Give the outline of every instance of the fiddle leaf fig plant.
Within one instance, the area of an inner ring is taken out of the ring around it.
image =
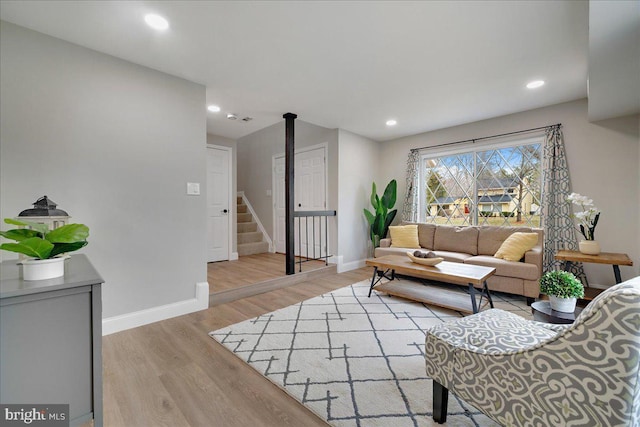
[[[374,213],[364,208],[364,214],[370,227],[370,237],[374,248],[379,246],[381,239],[385,238],[389,228],[397,213],[396,209],[391,210],[395,204],[397,191],[397,183],[395,179],[389,182],[384,191],[382,198],[378,196],[375,181],[372,185],[371,203],[374,209]]]
[[[23,254],[38,259],[49,259],[61,254],[74,251],[80,249],[88,244],[87,239],[89,235],[89,229],[86,225],[80,224],[68,224],[50,231],[48,225],[29,221],[24,221],[7,218],[3,221],[8,224],[32,228],[18,228],[5,231],[0,231],[0,236],[16,242],[14,243],[4,243],[0,245],[0,249],[8,251]]]

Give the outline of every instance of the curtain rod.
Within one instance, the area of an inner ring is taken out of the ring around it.
[[[470,139],[453,142],[440,144],[431,146],[427,146],[418,148],[411,149],[410,151],[417,151],[425,149],[434,148],[452,145],[470,142],[474,143],[478,141],[512,135],[530,132],[538,130],[551,128],[556,127],[561,127],[561,123],[557,123],[557,124],[523,130],[489,136]]]

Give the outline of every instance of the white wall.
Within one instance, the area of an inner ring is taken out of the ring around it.
[[[640,113],[640,1],[625,1],[589,0],[588,98],[589,119],[593,121]]]
[[[640,169],[638,159],[640,155],[639,127],[640,115],[630,116],[593,123],[587,121],[587,100],[575,101],[412,136],[386,142],[382,145],[381,158],[385,167],[381,168],[384,180],[396,178],[398,182],[398,196],[401,204],[406,192],[406,162],[409,149],[533,128],[558,123],[562,123],[573,191],[591,197],[602,212],[596,231],[596,236],[604,252],[626,252],[634,262],[634,267],[620,267],[624,280],[639,274],[640,262],[640,224],[638,217],[640,206]],[[586,264],[585,269],[589,279],[594,284],[609,285],[614,284],[612,266]]]
[[[237,191],[237,142],[236,140],[212,134],[207,134],[207,144],[228,147],[232,148],[232,194],[233,204],[230,208],[233,217],[231,234],[230,238],[232,239],[232,251],[237,254],[237,212],[235,203],[236,199]]]
[[[358,135],[344,130],[339,130],[338,140],[339,150],[339,165],[338,169],[339,189],[338,217],[338,249],[341,260],[339,267],[340,271],[363,267],[365,259],[371,256],[371,243],[369,237],[369,227],[363,213],[363,209],[372,209],[370,199],[372,182],[376,181],[377,186],[383,190],[387,183],[377,180],[380,168],[379,154],[380,150],[380,144]],[[396,207],[400,206],[397,201]]]
[[[73,221],[87,224],[90,228],[89,245],[83,250],[106,281],[103,290],[103,317],[110,317],[164,305],[193,300],[197,282],[206,282],[206,211],[205,196],[186,196],[186,182],[200,182],[206,195],[206,128],[205,87],[7,23],[2,21],[0,43],[1,130],[0,135],[0,216],[13,217],[45,193],[73,216]]]
[[[267,190],[272,191],[272,160],[274,155],[285,154],[285,123],[283,118],[281,122],[239,139],[237,143],[238,153],[238,191],[244,191],[266,231],[273,238],[273,201],[272,196],[267,196]],[[327,143],[328,149],[328,191],[327,210],[338,210],[338,129],[329,129],[311,124],[297,118],[295,122],[295,145],[296,149]],[[330,221],[329,234],[329,253],[334,256],[337,252],[337,226],[336,221]]]

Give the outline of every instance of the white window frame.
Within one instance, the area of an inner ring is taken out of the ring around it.
[[[497,142],[495,141],[487,141],[461,144],[455,148],[449,147],[444,147],[428,148],[422,151],[419,162],[418,203],[418,220],[421,222],[426,222],[425,207],[425,201],[426,169],[426,161],[432,158],[443,157],[461,154],[483,152],[481,151],[496,150],[506,148],[529,145],[539,144],[541,151],[544,146],[544,135],[531,137],[505,140]],[[474,171],[475,169],[475,155],[474,157]],[[479,210],[478,205],[475,210]]]

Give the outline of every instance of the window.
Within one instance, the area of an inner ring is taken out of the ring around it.
[[[431,152],[422,155],[420,171],[420,221],[439,224],[460,225],[528,226],[541,227],[541,177],[542,137],[499,144],[485,145],[453,151]]]

